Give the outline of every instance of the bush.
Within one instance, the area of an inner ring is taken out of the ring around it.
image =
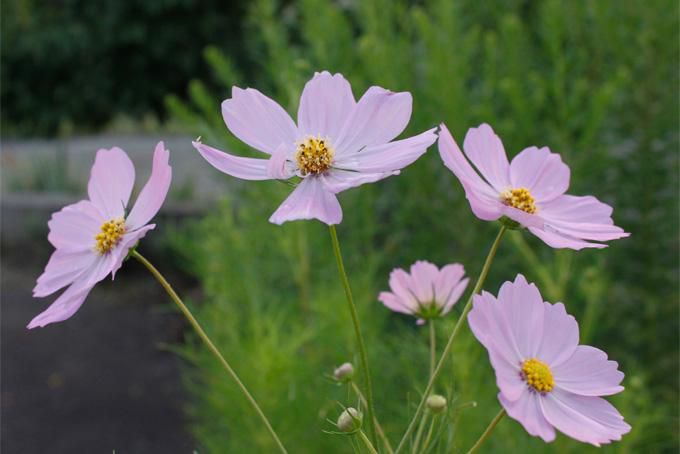
[[[582,341],[606,349],[626,373],[627,391],[615,400],[633,427],[633,432],[605,450],[671,452],[677,445],[678,358],[677,227],[677,96],[678,76],[678,7],[674,1],[586,2],[488,2],[435,0],[416,2],[377,0],[338,3],[327,0],[304,0],[284,7],[273,0],[256,0],[249,8],[247,33],[258,78],[247,80],[294,113],[301,88],[314,70],[340,71],[351,80],[356,96],[372,84],[414,93],[414,113],[408,134],[445,122],[459,140],[468,128],[485,121],[493,125],[511,156],[529,145],[549,145],[572,168],[571,194],[594,194],[615,207],[614,217],[632,236],[603,251],[556,251],[516,232],[502,246],[486,288],[493,291],[519,271],[538,284],[549,301],[563,300],[581,323]],[[296,452],[344,451],[346,440],[321,433],[327,417],[344,398],[322,379],[354,349],[326,232],[318,223],[292,223],[278,228],[265,222],[289,189],[276,183],[239,183],[227,178],[232,199],[190,234],[176,237],[177,248],[191,258],[189,269],[204,281],[206,304],[198,312],[263,404],[283,438]],[[495,227],[474,219],[459,184],[432,150],[400,176],[341,195],[346,217],[339,231],[368,336],[380,417],[393,441],[402,433],[417,396],[406,390],[422,390],[426,358],[424,334],[408,321],[384,312],[376,300],[377,291],[386,288],[388,270],[424,258],[442,264],[462,260],[470,274],[476,275]],[[194,398],[190,411],[196,436],[209,452],[243,451],[254,444],[264,451],[271,445],[249,409],[206,352],[190,346],[183,352],[198,366],[186,374]],[[460,408],[451,414],[440,452],[468,448],[498,408],[492,374],[481,349],[466,330],[450,366],[448,393]],[[229,95],[229,87],[245,80],[231,59],[212,47],[205,52],[215,75],[190,84],[191,104],[169,96],[168,108],[207,142],[248,152],[226,130],[219,114],[219,102]],[[562,437],[550,447],[528,436],[517,423],[504,420],[487,448],[514,452],[586,452],[589,448]],[[462,405],[473,399],[480,404],[474,409]],[[476,413],[472,418],[459,418],[461,412]]]

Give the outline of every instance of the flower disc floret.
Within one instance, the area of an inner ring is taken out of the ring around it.
[[[535,203],[535,199],[527,188],[521,187],[517,188],[507,189],[501,193],[501,199],[504,204],[523,211],[530,214],[535,214],[537,211],[537,207]]]
[[[328,140],[317,136],[310,136],[297,144],[297,149],[295,155],[298,168],[302,175],[314,174],[312,175],[320,174],[326,171],[331,167],[335,153],[333,147],[329,144]]]
[[[102,224],[100,231],[95,237],[96,243],[95,249],[101,254],[106,254],[120,242],[126,231],[125,220],[121,218],[110,220]]]
[[[523,362],[521,368],[521,376],[534,391],[541,393],[547,393],[553,390],[554,386],[554,379],[549,366],[545,363],[535,358],[531,358]]]

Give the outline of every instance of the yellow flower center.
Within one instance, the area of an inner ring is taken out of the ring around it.
[[[334,151],[328,141],[318,136],[310,136],[298,143],[295,156],[298,167],[303,175],[312,174],[319,174],[324,172],[330,168],[333,161]]]
[[[503,203],[507,205],[523,211],[530,214],[533,214],[537,212],[537,208],[533,197],[527,188],[514,188],[512,189],[507,189],[501,193],[501,199]]]
[[[522,363],[521,373],[522,379],[526,381],[528,385],[538,392],[545,393],[552,391],[554,387],[554,381],[553,376],[549,367],[547,364],[535,358],[531,358]]]
[[[126,230],[125,221],[121,218],[119,219],[115,219],[105,222],[101,227],[101,231],[95,236],[96,244],[95,249],[101,254],[106,254],[115,246],[119,243]]]

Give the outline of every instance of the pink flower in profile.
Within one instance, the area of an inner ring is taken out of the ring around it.
[[[388,308],[396,312],[413,315],[419,318],[419,324],[424,323],[424,320],[440,317],[448,313],[457,302],[467,286],[470,279],[464,277],[465,273],[462,265],[457,263],[444,266],[441,270],[431,263],[426,261],[418,261],[410,267],[410,274],[400,268],[394,269],[390,275],[389,285],[392,292],[381,292],[377,298]]]
[[[222,114],[228,129],[243,142],[269,156],[265,159],[234,156],[195,141],[194,146],[207,161],[220,171],[241,179],[252,180],[289,179],[296,176],[302,180],[270,218],[270,223],[281,224],[287,221],[303,219],[317,219],[329,225],[338,224],[342,219],[342,210],[335,194],[350,188],[398,174],[400,170],[420,157],[436,139],[436,127],[411,138],[390,142],[406,128],[411,115],[412,99],[408,92],[395,93],[376,86],[369,88],[359,101],[355,101],[350,85],[341,74],[332,75],[326,71],[316,74],[305,86],[300,99],[296,124],[281,106],[255,89],[232,87],[232,98],[222,102]]]
[[[469,324],[475,336],[487,349],[500,391],[498,398],[510,417],[520,422],[530,435],[541,437],[546,442],[554,441],[556,429],[577,440],[598,446],[619,439],[631,429],[617,410],[601,396],[612,395],[622,391],[620,384],[624,376],[616,362],[608,360],[605,352],[591,346],[579,345],[579,331],[577,321],[566,313],[564,305],[544,302],[536,286],[528,283],[522,275],[518,275],[514,282],[504,282],[497,298],[486,292],[474,296],[474,305],[468,316]]]
[[[66,290],[48,308],[29,323],[28,328],[41,327],[70,318],[80,307],[93,287],[110,273],[113,278],[130,250],[156,224],[147,224],[159,210],[166,197],[172,177],[172,171],[169,165],[169,151],[165,149],[163,142],[159,142],[155,149],[151,176],[139,195],[133,208],[126,214],[126,210],[135,179],[135,170],[132,162],[124,151],[115,147],[109,150],[100,149],[97,153],[88,185],[89,200],[84,200],[68,206],[53,214],[48,224],[50,231],[47,239],[56,248],[32,292],[35,297],[45,297],[67,286]]]
[[[439,152],[446,166],[453,172],[463,185],[467,198],[475,215],[482,220],[495,220],[505,217],[525,227],[551,247],[579,250],[583,248],[605,248],[605,244],[590,241],[606,241],[626,237],[630,235],[613,224],[611,207],[592,196],[575,196],[564,194],[569,187],[570,170],[562,161],[559,154],[551,153],[548,148],[529,147],[523,150],[509,163],[501,140],[487,123],[469,130],[464,141],[465,157],[444,124],[442,123],[439,138]],[[476,172],[470,162],[477,168]]]

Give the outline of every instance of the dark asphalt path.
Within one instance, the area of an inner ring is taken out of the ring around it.
[[[184,403],[179,371],[180,361],[176,355],[160,347],[164,344],[174,344],[179,340],[183,327],[181,318],[171,311],[171,304],[158,284],[136,263],[127,262],[114,281],[106,280],[96,287],[78,313],[69,321],[30,331],[25,328],[30,319],[41,311],[53,298],[33,299],[30,292],[50,253],[45,238],[35,241],[46,245],[32,248],[3,244],[1,270],[1,453],[6,454],[59,454],[98,453],[134,454],[139,453],[193,453],[194,445],[186,430],[182,410]]]

